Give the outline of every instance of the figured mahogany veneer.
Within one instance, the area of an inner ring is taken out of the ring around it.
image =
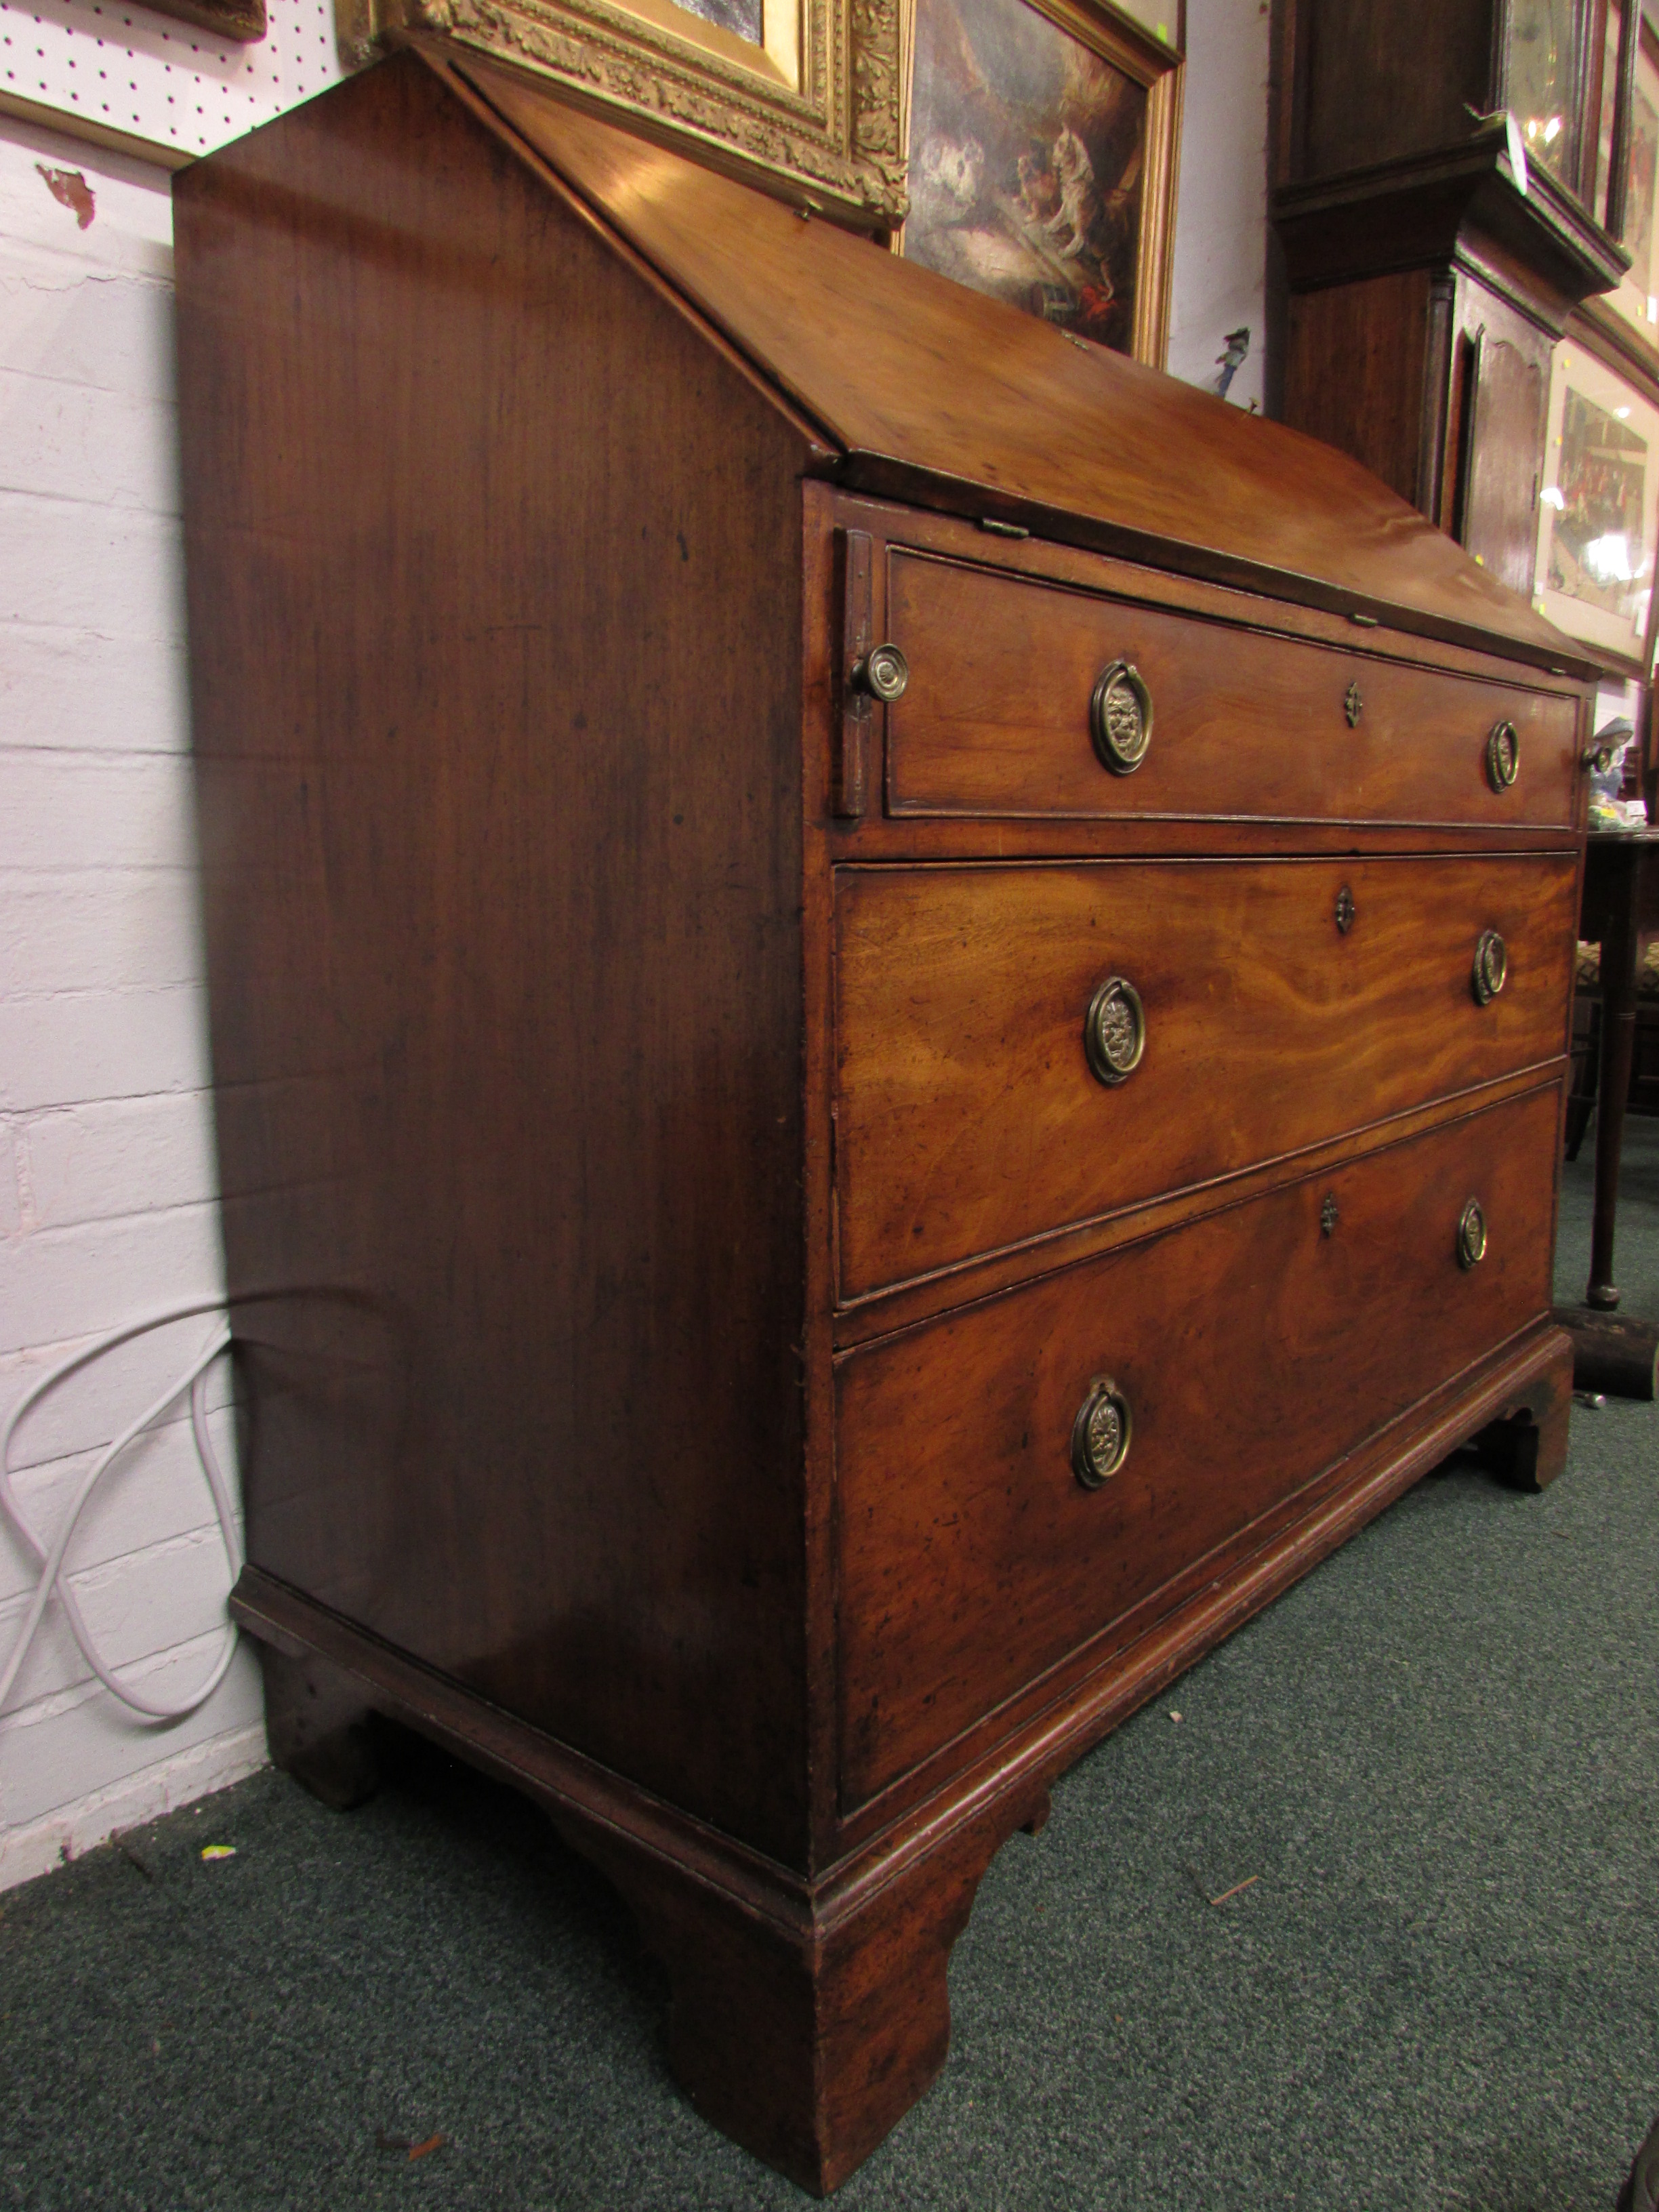
[[[1211,1553],[1409,1405],[1524,1327],[1550,1296],[1553,1222],[1549,1188],[1536,1175],[1556,1130],[1559,1097],[1555,1086],[1124,1251],[916,1328],[848,1357],[838,1370],[838,1571],[843,1624],[841,1784],[850,1810],[1152,1596],[1200,1575]],[[1133,1441],[1121,1474],[1097,1492],[1080,1487],[1071,1464],[1072,1425],[1094,1375],[1107,1370],[1133,1407]],[[1481,1201],[1490,1237],[1482,1263],[1460,1264],[1456,1226],[1469,1198]]]
[[[887,708],[887,802],[893,811],[1099,817],[1149,815],[1505,827],[1571,826],[1578,791],[1575,702],[1555,693],[1458,678],[1352,647],[1313,646],[1248,629],[1216,629],[1201,621],[891,547],[889,553],[884,632],[907,653],[912,679],[902,700]],[[1091,742],[1090,699],[1101,672],[1116,660],[1132,663],[1152,695],[1154,737],[1143,763],[1131,775],[1110,774]],[[1486,770],[1490,732],[1507,720],[1516,730],[1522,771],[1510,787],[1496,789]]]
[[[1575,773],[1591,672],[1564,639],[1352,464],[743,190],[441,46],[412,46],[180,174],[174,222],[192,702],[227,1266],[240,1370],[248,1559],[233,1607],[262,1646],[273,1755],[335,1802],[368,1784],[368,1709],[393,1713],[529,1792],[623,1891],[671,1978],[670,2057],[700,2111],[810,2189],[835,2188],[923,2092],[948,2049],[947,1960],[987,1863],[1090,1744],[1463,1442],[1533,1487],[1562,1466],[1571,1352],[1549,1320],[1547,1277],[1583,799]],[[1140,768],[1113,777],[1091,750],[1088,700],[1102,656],[1144,662],[1158,726]],[[1091,1073],[1081,1027],[1097,983],[1118,972],[1143,995],[1146,1054],[1121,1086]],[[1515,784],[1482,781],[1493,719],[1520,732]],[[1504,989],[1476,1003],[1477,942],[1504,937]],[[1455,1243],[1470,1197],[1486,1208],[1486,1252],[1464,1267]]]
[[[1265,862],[1188,861],[836,871],[836,913],[838,1283],[845,1301],[1046,1231],[1301,1150],[1463,1087],[1556,1060],[1565,1048],[1559,974],[1575,941],[1577,866],[1559,857]],[[1094,990],[1114,973],[1130,980],[1144,1005],[1146,1042],[1139,1067],[1115,1088],[1095,1079],[1085,1054],[1084,1021]],[[1504,986],[1483,1006],[1471,988],[1474,957],[1482,932],[1496,929],[1508,949]],[[1345,890],[1353,915],[1345,933],[1336,916]]]

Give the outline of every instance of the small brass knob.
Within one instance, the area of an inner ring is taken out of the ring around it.
[[[1487,1229],[1483,1210],[1477,1198],[1471,1197],[1466,1204],[1459,1220],[1457,1233],[1457,1254],[1460,1266],[1466,1270],[1472,1269],[1484,1259],[1487,1247]]]
[[[1137,769],[1146,756],[1152,733],[1153,709],[1150,690],[1133,665],[1120,659],[1109,664],[1097,679],[1091,702],[1091,725],[1095,749],[1103,765],[1115,774],[1127,775]]]
[[[889,642],[876,646],[854,666],[850,680],[854,689],[860,690],[884,703],[893,703],[902,696],[908,686],[909,673],[907,659],[900,649]]]
[[[1072,1466],[1078,1482],[1087,1490],[1098,1489],[1119,1471],[1127,1458],[1132,1437],[1132,1417],[1128,1401],[1110,1377],[1094,1377],[1074,1420],[1071,1446]]]
[[[1473,993],[1477,1004],[1484,1006],[1491,1003],[1504,988],[1507,974],[1507,956],[1504,940],[1498,932],[1489,929],[1482,932],[1477,942],[1471,978]]]
[[[1114,1086],[1126,1080],[1141,1061],[1146,1042],[1145,1010],[1138,993],[1126,979],[1114,975],[1100,983],[1092,997],[1084,1022],[1085,1050],[1091,1073],[1103,1084]]]
[[[1493,789],[1500,793],[1513,786],[1518,775],[1519,753],[1518,732],[1514,723],[1504,719],[1495,725],[1488,737],[1486,752],[1488,777]]]

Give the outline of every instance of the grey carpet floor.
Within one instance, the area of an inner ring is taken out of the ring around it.
[[[1659,2090],[1659,1407],[1575,1409],[1569,1474],[1541,1499],[1507,1493],[1464,1457],[1451,1462],[1091,1754],[1060,1785],[1047,1831],[1013,1841],[993,1866],[952,1965],[953,2048],[941,2081],[839,2195],[840,2207],[1231,2212],[1264,2206],[1607,2212]],[[391,2207],[790,2208],[807,2200],[704,2126],[677,2092],[660,2057],[661,1991],[618,1904],[527,1808],[422,1747],[404,1743],[381,1796],[352,1816],[332,1815],[269,1772],[0,1899],[0,2204],[228,2212]],[[1629,1310],[1659,1315],[1659,1124],[1636,1122],[1627,1142],[1618,1269]],[[1565,1180],[1559,1293],[1581,1293],[1588,1254],[1589,1152]],[[441,2134],[445,2147],[416,2161],[376,2140]],[[235,1857],[204,1864],[207,1842],[234,1844]]]

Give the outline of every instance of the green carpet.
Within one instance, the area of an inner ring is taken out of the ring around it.
[[[1659,2096],[1659,1407],[1575,1408],[1569,1474],[1542,1499],[1507,1493],[1465,1459],[1454,1460],[1086,1759],[1058,1789],[1048,1830],[1012,1842],[991,1869],[953,1965],[954,2046],[942,2081],[840,2194],[838,2205],[994,2212],[1466,2207],[1483,2212],[1607,2212]],[[374,2207],[710,2208],[798,2206],[806,2200],[702,2124],[676,2091],[660,2057],[661,1990],[611,1895],[523,1803],[401,1739],[392,1784],[359,1814],[335,1816],[270,1772],[0,1899],[0,2204],[157,2212]],[[1659,1315],[1659,1124],[1635,1122],[1627,1141],[1618,1273],[1629,1310]],[[1565,1173],[1559,1295],[1577,1297],[1587,1273],[1589,1154]],[[379,2135],[445,2146],[414,2162]],[[206,1842],[234,1844],[235,1857],[204,1865]]]

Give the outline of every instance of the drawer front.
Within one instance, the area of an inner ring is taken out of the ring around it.
[[[842,869],[836,872],[836,1194],[839,1288],[843,1301],[1185,1186],[1249,1167],[1564,1053],[1577,873],[1571,855],[1324,861],[1188,861]],[[1097,992],[1115,975],[1129,982],[1143,1008],[1145,1051],[1127,1080],[1103,1081],[1091,1068],[1085,1030]],[[1477,945],[1489,930],[1504,939],[1507,971],[1496,997],[1478,1004],[1473,979]]]
[[[1549,1299],[1557,1091],[1553,1086],[1013,1294],[968,1309],[846,1358],[837,1376],[842,1790],[846,1809],[865,1801],[1312,1479],[1376,1429],[1544,1311]],[[1131,1414],[1129,1451],[1120,1470],[1091,1491],[1073,1473],[1073,1426],[1097,1377],[1114,1382]],[[1478,1265],[1460,1262],[1458,1223],[1471,1196],[1484,1206],[1488,1244]]]
[[[1222,625],[916,554],[890,556],[887,630],[908,659],[909,685],[888,712],[887,805],[895,814],[1218,817],[1517,827],[1569,825],[1577,803],[1577,700]],[[1103,765],[1091,733],[1091,700],[1103,673],[1119,661],[1133,665],[1151,696],[1152,734],[1140,765],[1121,775]],[[1492,732],[1511,722],[1519,741],[1514,782],[1496,788],[1487,757]]]

